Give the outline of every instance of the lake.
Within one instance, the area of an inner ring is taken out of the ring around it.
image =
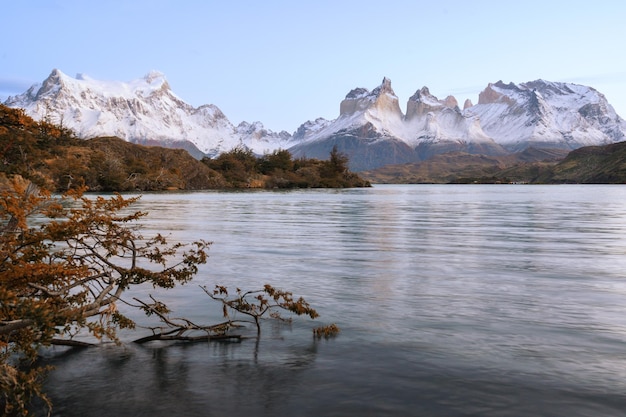
[[[51,348],[48,361],[57,367],[45,385],[55,404],[54,416],[571,416],[609,416],[626,414],[626,187],[613,185],[377,185],[369,189],[145,194],[134,208],[151,212],[142,222],[144,234],[169,233],[172,240],[189,242],[201,238],[212,241],[209,260],[192,283],[160,295],[175,311],[174,316],[185,316],[207,324],[219,321],[221,308],[197,287],[220,284],[254,290],[268,283],[303,297],[322,315],[316,321],[298,317],[290,324],[264,323],[261,338],[238,342],[129,344],[70,352]],[[342,330],[336,338],[315,340],[311,329],[335,322]],[[121,336],[127,341],[140,336],[141,329]],[[245,328],[243,334],[254,335],[254,328]]]

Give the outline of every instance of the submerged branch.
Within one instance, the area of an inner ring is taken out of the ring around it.
[[[138,339],[133,341],[133,343],[140,344],[148,342],[157,340],[170,341],[189,341],[193,342],[204,341],[211,341],[232,340],[241,340],[243,337],[240,335],[227,335],[229,334],[213,335],[190,336],[176,335],[172,336],[168,334],[177,333],[179,329],[177,329],[171,332],[161,333],[155,334]]]
[[[49,342],[53,345],[76,347],[86,348],[84,347],[93,347],[97,346],[96,344],[66,339],[58,339],[54,338]]]
[[[148,315],[155,314],[169,330],[159,330],[162,328],[150,328],[154,334],[132,341],[133,343],[142,344],[147,342],[156,340],[179,341],[189,341],[193,342],[202,341],[223,340],[234,339],[239,340],[243,337],[239,335],[226,334],[231,327],[237,327],[236,323],[230,320],[225,322],[208,326],[202,326],[194,323],[190,320],[185,318],[171,318],[167,315],[167,311],[162,304],[150,296],[154,303],[149,304],[137,298],[133,298]],[[185,335],[191,332],[203,332],[203,335],[191,336]]]

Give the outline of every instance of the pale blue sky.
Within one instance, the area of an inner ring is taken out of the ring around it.
[[[626,2],[615,0],[472,1],[328,0],[303,1],[121,0],[94,1],[82,0],[0,0],[3,41],[0,45],[0,99],[25,91],[32,83],[44,80],[55,67],[72,77],[81,72],[95,79],[127,81],[140,78],[153,69],[164,72],[174,92],[191,105],[216,104],[234,124],[259,120],[272,130],[294,131],[300,124],[318,117],[337,118],[341,99],[355,87],[375,88],[388,76],[404,110],[407,99],[424,85],[440,99],[452,93],[461,104],[468,97],[476,104],[480,90],[499,80],[518,83],[539,79],[572,82],[592,86],[604,94],[622,117],[626,117]]]

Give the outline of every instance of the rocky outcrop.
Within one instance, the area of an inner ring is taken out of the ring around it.
[[[402,118],[402,113],[400,109],[398,98],[391,87],[391,80],[384,78],[382,84],[376,88],[371,92],[364,88],[358,88],[350,91],[340,105],[340,112],[339,117],[348,117],[359,112],[376,112],[384,114],[388,117]]]
[[[407,103],[406,120],[410,121],[411,120],[419,117],[433,111],[438,111],[442,109],[442,107],[454,107],[452,106],[448,106],[445,101],[439,101],[435,96],[431,95],[429,89],[426,87],[422,87],[421,89],[416,91],[414,95],[410,97]],[[456,100],[454,100],[455,104]]]

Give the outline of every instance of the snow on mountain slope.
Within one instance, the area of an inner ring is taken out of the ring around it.
[[[407,103],[407,111],[404,122],[409,126],[410,137],[404,139],[413,146],[418,146],[423,143],[439,143],[448,142],[460,145],[472,146],[476,145],[485,148],[493,148],[490,154],[505,153],[483,130],[477,117],[465,115],[461,112],[457,101],[452,95],[441,101],[430,93],[426,86],[410,97]]]
[[[346,132],[368,125],[375,131],[379,133],[378,137],[369,139],[381,139],[387,137],[399,137],[405,135],[404,126],[402,120],[403,116],[400,110],[397,97],[391,88],[390,80],[385,78],[382,84],[371,92],[363,88],[358,88],[349,92],[340,104],[340,113],[337,119],[330,121],[323,119],[318,119],[314,122],[309,121],[299,127],[294,135],[294,139],[301,143],[323,140],[339,132]]]
[[[626,125],[609,104],[604,96],[592,88],[574,84],[537,80],[518,85],[511,83],[505,84],[501,81],[491,84],[479,94],[479,103],[465,109],[464,114],[478,117],[484,132],[511,151],[522,150],[530,146],[574,149],[583,146],[607,144],[625,140]]]
[[[466,100],[463,111],[459,108],[457,100],[451,95],[440,101],[424,87],[416,92],[407,102],[406,115],[402,115],[397,97],[391,88],[391,82],[386,77],[380,86],[371,92],[363,87],[352,90],[341,103],[339,117],[335,120],[304,124],[298,131],[300,142],[292,148],[299,154],[323,154],[333,146],[347,143],[346,152],[350,157],[360,154],[363,158],[358,167],[378,164],[368,151],[355,149],[383,141],[399,141],[407,145],[410,151],[402,150],[405,154],[393,156],[398,151],[396,143],[384,162],[388,163],[395,157],[398,164],[407,160],[424,160],[435,154],[454,151],[492,155],[500,155],[524,150],[528,147],[574,149],[582,146],[607,144],[625,140],[626,124],[615,112],[602,95],[592,88],[573,84],[556,83],[539,80],[518,85],[499,82],[490,85],[480,94],[477,106]]]
[[[411,162],[426,159],[435,154],[453,151],[497,155],[524,150],[528,147],[574,149],[582,146],[606,144],[626,140],[626,123],[618,116],[602,94],[591,88],[579,85],[538,80],[517,85],[499,82],[489,85],[481,93],[475,106],[467,99],[461,111],[456,99],[450,95],[441,101],[424,86],[407,100],[406,115],[401,112],[398,98],[386,77],[376,89],[356,88],[349,92],[339,105],[339,116],[333,120],[318,119],[304,123],[292,135],[286,132],[275,133],[264,128],[260,122],[232,124],[216,105],[209,104],[194,108],[173,93],[163,74],[153,71],[143,78],[129,82],[101,81],[82,75],[72,78],[54,69],[43,83],[34,85],[23,94],[9,98],[4,104],[13,107],[20,107],[36,119],[46,118],[74,130],[79,137],[116,136],[137,143],[185,148],[198,157],[205,155],[214,156],[238,146],[245,146],[260,155],[279,149],[288,149],[296,156],[326,158],[334,145],[349,156],[352,168],[367,169],[391,163]]]
[[[278,149],[286,149],[292,142],[292,135],[285,131],[276,133],[266,129],[261,122],[257,122],[252,123],[242,122],[234,129],[240,139],[241,143],[258,155],[266,154]]]
[[[401,111],[398,98],[391,87],[391,80],[384,78],[382,84],[371,91],[364,88],[358,88],[349,92],[341,103],[339,117],[331,122],[311,123],[301,126],[297,133],[301,142],[293,148],[297,154],[313,153],[317,155],[322,151],[313,149],[325,141],[329,147],[339,137],[359,138],[362,147],[382,141],[392,140],[401,142],[410,150],[410,154],[401,156],[398,160],[407,160],[424,159],[436,153],[455,151],[482,152],[488,154],[502,154],[507,152],[483,132],[477,117],[463,115],[455,98],[450,96],[443,100],[439,100],[425,87],[415,93],[408,101],[406,117]]]
[[[143,78],[126,83],[114,81],[98,81],[83,75],[72,78],[55,69],[43,83],[34,85],[23,94],[7,99],[5,105],[24,108],[29,115],[37,119],[48,118],[52,121],[74,130],[79,137],[86,138],[111,135],[120,137],[128,141],[140,143],[160,143],[165,146],[179,147],[180,142],[190,142],[204,154],[215,155],[241,145],[247,146],[257,153],[286,147],[291,135],[285,132],[276,134],[263,128],[260,122],[235,128],[217,106],[210,104],[196,108],[186,103],[172,92],[163,74],[153,71]]]

